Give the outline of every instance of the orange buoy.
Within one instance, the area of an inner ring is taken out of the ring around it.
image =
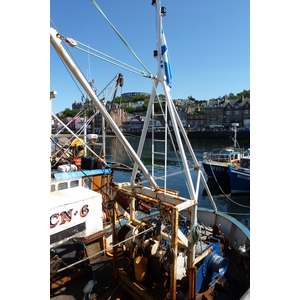
[[[77,156],[75,156],[72,162],[74,164],[77,166],[78,170],[81,170],[81,158]]]

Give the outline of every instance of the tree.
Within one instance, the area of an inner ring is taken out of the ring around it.
[[[201,113],[205,113],[205,108],[206,106],[203,102],[200,107],[200,111]]]

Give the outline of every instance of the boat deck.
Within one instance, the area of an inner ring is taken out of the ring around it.
[[[114,286],[113,263],[113,258],[105,255],[99,258],[98,262],[94,261],[92,266],[97,282],[97,283],[94,287],[90,297],[90,299],[117,300],[129,299],[124,293],[120,286],[116,287]],[[67,283],[59,289],[50,292],[50,299],[55,300],[71,300],[84,299],[83,289],[90,279],[84,274],[75,279]],[[123,268],[128,264],[128,260],[122,256],[122,258],[118,259],[118,264],[119,268]]]

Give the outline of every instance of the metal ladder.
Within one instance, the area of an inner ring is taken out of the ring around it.
[[[167,157],[168,159],[167,152],[168,154],[167,148],[168,142],[167,144],[168,129],[167,108],[167,103],[164,98],[164,100],[160,100],[156,97],[153,103],[152,108],[152,120],[151,118],[152,126],[152,141],[151,145],[152,149],[152,176],[155,180],[158,179],[164,179],[164,190],[166,193],[167,179]],[[155,124],[155,117],[163,117],[165,121],[164,128],[164,138],[161,137],[161,133],[157,131],[158,127]],[[155,173],[160,169],[164,169],[164,177],[159,176],[155,176]],[[154,107],[156,103],[160,103],[159,108],[159,112],[155,112]],[[162,104],[165,104],[165,111],[163,111]],[[164,160],[164,164],[158,163]]]

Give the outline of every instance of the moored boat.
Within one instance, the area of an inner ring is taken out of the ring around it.
[[[210,152],[204,152],[202,164],[206,174],[208,178],[217,180],[220,179],[229,179],[229,171],[228,166],[230,165],[232,166],[239,165],[241,157],[243,156],[243,149],[237,147],[238,143],[236,137],[238,123],[233,123],[232,125],[234,133],[233,143],[234,142],[233,147],[229,147],[218,149],[213,150]]]
[[[250,155],[248,156],[249,155],[242,157],[241,160],[240,165],[236,166],[228,165],[229,169],[230,181],[231,193],[250,193]]]
[[[241,152],[231,148],[223,148],[225,149],[221,149],[213,150],[207,154],[207,152],[203,154],[203,159],[202,164],[206,174],[208,178],[217,179],[229,179],[228,166],[229,165],[239,164],[239,163],[241,156]]]

